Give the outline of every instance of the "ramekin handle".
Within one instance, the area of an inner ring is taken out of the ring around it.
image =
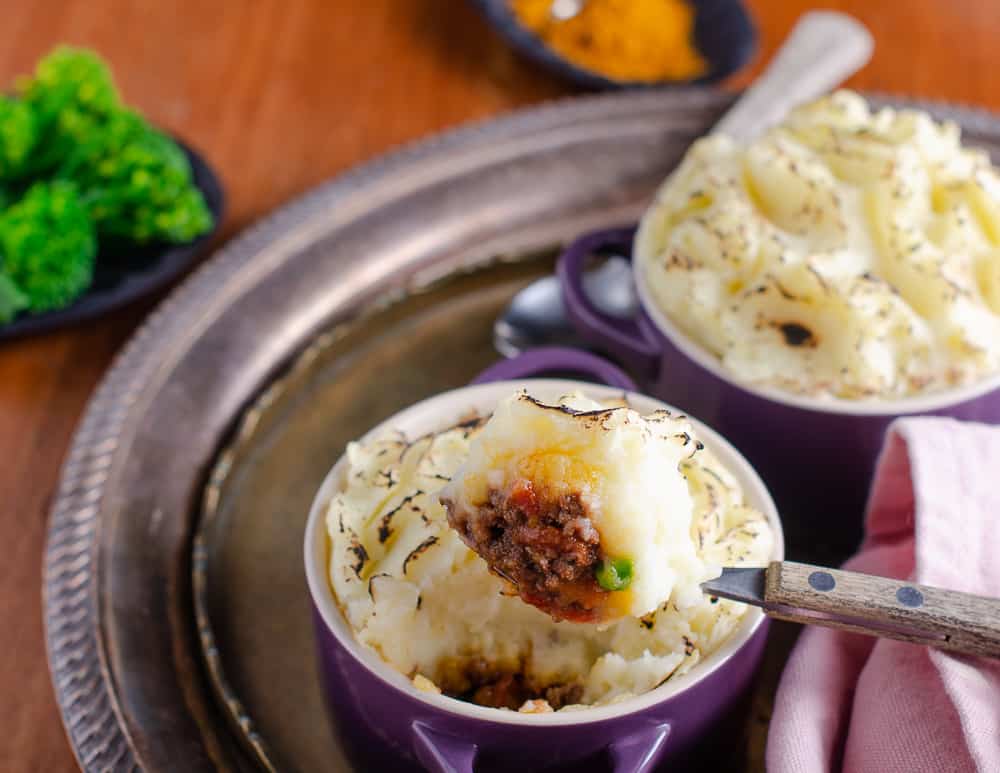
[[[479,384],[533,377],[556,372],[576,373],[593,377],[601,383],[628,391],[638,391],[637,385],[625,372],[605,359],[584,351],[563,347],[541,347],[529,350],[513,358],[499,361],[479,374],[471,383]]]
[[[431,773],[473,773],[478,746],[462,738],[436,730],[426,723],[418,720],[412,723],[412,748],[421,765]]]
[[[585,292],[583,277],[587,259],[599,249],[613,247],[624,257],[631,260],[631,249],[636,227],[630,226],[592,232],[578,238],[561,254],[557,264],[557,273],[568,317],[579,335],[585,340],[619,359],[644,377],[653,377],[659,365],[660,353],[658,344],[647,336],[636,319],[624,319],[607,314],[596,307]]]
[[[671,728],[668,722],[642,728],[613,742],[607,749],[612,773],[651,773],[664,753]]]

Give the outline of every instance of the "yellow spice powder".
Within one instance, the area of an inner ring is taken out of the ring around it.
[[[707,64],[693,43],[694,11],[685,0],[589,0],[578,15],[562,22],[551,17],[552,0],[511,0],[511,7],[521,23],[536,34],[553,50],[576,65],[615,80],[634,81],[688,80],[704,74]]]

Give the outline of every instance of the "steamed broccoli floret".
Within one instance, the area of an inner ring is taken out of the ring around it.
[[[0,214],[0,268],[23,296],[24,306],[33,313],[63,308],[80,295],[92,281],[97,244],[93,225],[73,183],[57,181],[50,183],[37,183],[30,188],[23,198]],[[16,307],[16,297],[12,302]]]
[[[28,111],[37,135],[34,152],[16,175],[23,186],[29,177],[51,176],[75,182],[100,236],[126,239],[139,243],[154,241],[185,243],[210,230],[214,220],[199,190],[194,186],[187,157],[173,141],[149,125],[143,117],[124,106],[107,65],[94,53],[86,50],[60,47],[40,61],[33,76],[20,79],[18,112]],[[0,155],[0,181],[4,180],[2,155]]]
[[[190,165],[183,151],[169,138],[152,127],[137,113],[122,109],[107,120],[97,141],[81,144],[66,160],[58,172],[59,177],[77,182],[99,234],[141,243],[157,240],[179,243],[187,242],[208,231],[213,226],[213,218],[200,191],[193,185]]]
[[[0,95],[0,181],[9,181],[23,174],[29,155],[36,143],[38,136],[36,121],[32,109],[22,102]]]
[[[104,123],[123,107],[121,99],[107,65],[94,52],[67,47],[59,47],[39,62],[34,75],[21,78],[17,83],[20,100],[33,116],[38,135],[37,152],[33,154],[26,171],[34,175],[50,172],[80,145],[94,142],[100,134]]]
[[[94,52],[86,49],[60,45],[39,61],[33,76],[22,77],[17,84],[20,95],[42,115],[55,115],[69,107],[80,113],[95,116],[103,116],[113,113],[122,106],[121,99],[110,70],[105,62]]]
[[[63,308],[77,298],[92,282],[98,235],[141,243],[152,241],[187,242],[211,229],[214,219],[195,184],[186,155],[170,138],[155,129],[140,115],[124,106],[107,65],[92,51],[60,47],[40,61],[33,75],[18,80],[15,98],[0,95],[0,322],[7,322],[23,309],[35,313]]]

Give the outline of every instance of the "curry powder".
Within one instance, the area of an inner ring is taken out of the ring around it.
[[[573,64],[613,80],[645,82],[693,79],[705,73],[706,62],[693,43],[694,9],[684,0],[589,0],[575,17],[561,21],[553,18],[551,12],[552,0],[512,0],[511,8],[522,25],[533,32],[554,51]]]

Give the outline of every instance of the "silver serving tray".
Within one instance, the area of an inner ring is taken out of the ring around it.
[[[551,248],[581,231],[635,220],[658,182],[730,101],[724,94],[696,91],[627,93],[562,102],[448,134],[361,167],[289,205],[235,239],[162,304],[132,339],[98,389],[75,436],[52,510],[44,578],[47,642],[53,681],[72,745],[85,770],[197,771],[268,766],[302,770],[343,770],[347,764],[326,721],[316,687],[300,547],[306,509],[314,490],[349,439],[409,402],[463,382],[494,358],[488,341],[491,319],[517,287],[550,267]],[[965,109],[919,105],[963,124],[967,141],[1000,156],[1000,125],[994,116]],[[750,765],[759,768],[767,697],[754,711]],[[774,684],[789,637],[778,638],[763,681]]]

